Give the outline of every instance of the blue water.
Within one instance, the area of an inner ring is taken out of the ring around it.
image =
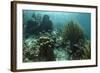
[[[77,23],[81,23],[80,24],[83,29],[85,33],[86,38],[90,40],[91,39],[90,35],[91,37],[91,13],[85,13],[71,12],[61,12],[47,11],[39,11],[27,10],[23,10],[23,24],[26,25],[27,21],[31,19],[32,18],[32,14],[35,13],[36,15],[40,14],[43,18],[44,15],[48,15],[50,18],[50,19],[53,23],[53,27],[54,29],[58,28],[62,28],[68,21],[73,20],[79,22]]]

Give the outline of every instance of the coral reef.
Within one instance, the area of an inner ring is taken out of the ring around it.
[[[32,37],[25,40],[24,41],[23,47],[24,45],[23,50],[23,58],[24,62],[31,61],[29,62],[34,61],[34,62],[37,61],[55,61],[54,50],[54,41],[51,37],[50,39],[50,34],[47,33],[43,34],[45,33],[41,33],[41,37],[39,34],[40,37],[37,38],[39,39],[35,38]]]
[[[84,48],[83,52],[84,50],[83,56],[82,54],[83,59],[91,59],[91,44],[89,40],[88,39],[85,43]]]
[[[52,21],[51,21],[49,16],[48,15],[44,15],[42,19],[42,17],[41,14],[37,14],[33,13],[31,19],[28,20],[26,25],[23,26],[25,26],[24,30],[25,28],[24,33],[24,37],[28,38],[29,36],[34,34],[35,35],[39,35],[40,31],[41,32],[43,33],[44,31],[44,33],[47,32],[52,32],[53,28],[53,24]]]
[[[40,46],[39,51],[40,49],[39,55],[40,61],[54,61],[55,59],[53,50],[54,48],[54,41],[50,38],[49,37],[41,36],[38,40],[38,42]]]
[[[71,21],[67,23],[64,27],[62,35],[64,45],[66,46],[67,51],[69,54],[70,59],[78,59],[78,60],[82,58],[83,49],[85,40],[84,33],[83,29],[79,26],[81,25],[73,21]]]
[[[53,48],[54,46],[52,38],[50,38],[51,36],[52,35],[48,32],[52,32],[52,28],[53,30],[52,25],[53,27],[52,21],[51,21],[49,16],[48,15],[44,15],[42,20],[41,15],[42,14],[37,14],[33,13],[30,20],[28,20],[26,25],[23,26],[25,26],[23,32],[24,30],[23,41],[23,62],[27,62],[38,61],[51,61],[55,60],[54,55]]]
[[[30,38],[26,40],[25,39],[23,46],[23,61],[25,62],[29,61],[27,62],[38,61],[39,60],[38,56],[39,52],[39,45],[37,45],[37,40],[33,38],[30,39]]]
[[[39,32],[37,32],[38,30],[39,25],[38,22],[36,20],[36,14],[33,14],[30,20],[27,21],[26,28],[25,29],[27,30],[24,30],[25,34],[26,39],[27,38],[31,35],[35,33],[35,34]]]
[[[51,21],[49,16],[48,15],[44,15],[39,29],[41,32],[52,32],[53,28],[53,24],[52,21]]]
[[[82,25],[78,23],[73,20],[68,22],[69,23],[64,24],[64,25],[62,24],[60,28],[59,25],[61,23],[57,23],[55,30],[54,27],[53,29],[54,25],[52,21],[51,22],[50,16],[45,14],[41,15],[42,14],[37,14],[33,13],[33,15],[32,15],[30,20],[28,21],[27,22],[27,23],[24,28],[23,37],[23,62],[30,62],[47,61],[53,61],[70,60],[75,60],[90,59],[91,57],[91,47],[90,43],[91,44],[90,40],[88,40],[84,37],[86,37],[84,33],[84,31],[80,25]]]
[[[62,35],[63,35],[62,38],[63,36],[63,41],[67,42],[65,41],[68,40],[72,43],[76,43],[79,42],[80,39],[84,40],[84,32],[82,28],[81,29],[80,24],[76,23],[78,22],[71,21],[67,23],[64,27]]]

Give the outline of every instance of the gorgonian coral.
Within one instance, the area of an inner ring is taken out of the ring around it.
[[[64,27],[62,35],[64,45],[66,45],[67,51],[69,53],[70,57],[70,59],[81,59],[82,58],[84,43],[85,41],[84,32],[79,23],[72,21],[71,21],[67,23]]]

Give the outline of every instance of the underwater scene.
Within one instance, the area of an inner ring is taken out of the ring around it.
[[[27,10],[23,10],[23,45],[23,62],[27,63],[28,62],[39,62],[58,61],[75,60],[86,60],[91,59],[91,13],[74,12],[52,11],[45,11]]]

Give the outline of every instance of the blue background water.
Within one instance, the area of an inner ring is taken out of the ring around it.
[[[91,13],[84,13],[70,12],[57,12],[51,11],[53,12],[49,11],[39,11],[27,10],[23,10],[23,23],[25,26],[27,22],[30,18],[31,19],[33,13],[35,13],[37,16],[37,14],[41,14],[42,18],[44,15],[49,15],[51,21],[53,22],[54,28],[60,28],[64,26],[62,25],[65,25],[68,21],[73,20],[77,21],[78,22],[79,22],[85,33],[86,38],[90,40],[91,36],[90,38],[91,34]]]

